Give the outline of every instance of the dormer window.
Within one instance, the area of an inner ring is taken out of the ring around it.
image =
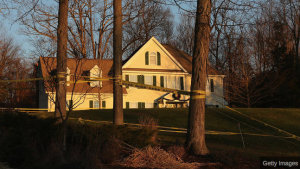
[[[159,65],[157,66],[161,65],[161,56],[159,52],[152,52],[149,54],[148,50],[145,54],[145,65]]]
[[[150,55],[150,65],[156,65],[156,53],[155,52],[151,52]]]
[[[89,75],[90,73],[90,80],[94,80],[96,81],[91,81],[90,84],[91,87],[102,87],[102,81],[97,80],[98,78],[102,78],[102,70],[96,65],[91,69]]]

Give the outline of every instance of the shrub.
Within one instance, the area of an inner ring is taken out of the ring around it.
[[[94,126],[85,124],[73,123],[74,122],[68,123],[67,130],[67,150],[63,152],[62,145],[62,132],[60,124],[57,124],[56,120],[52,118],[40,119],[39,118],[22,113],[10,113],[0,113],[0,161],[4,161],[14,168],[25,169],[61,169],[72,168],[76,169],[93,168],[103,168],[103,163],[112,163],[126,155],[128,151],[124,151],[124,145],[131,145],[135,147],[142,147],[150,144],[153,131],[142,129],[130,128],[127,126],[120,126],[108,125]]]

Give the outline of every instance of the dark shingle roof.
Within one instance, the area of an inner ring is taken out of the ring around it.
[[[188,71],[188,73],[192,74],[192,56],[191,56],[184,52],[172,46],[167,44],[163,44],[163,47],[179,62],[184,68],[184,69]],[[211,66],[208,62],[207,67],[207,71],[209,75],[219,75],[220,73],[218,71],[211,67]]]

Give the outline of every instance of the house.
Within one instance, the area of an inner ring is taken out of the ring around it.
[[[122,73],[123,80],[143,84],[188,91],[190,90],[192,67],[192,57],[181,51],[169,45],[162,45],[153,37],[139,48],[123,62]],[[113,87],[111,80],[99,81],[88,81],[94,78],[111,78],[113,60],[81,59],[68,59],[66,76],[67,78],[66,86],[67,90],[67,108],[71,103],[75,109],[104,108],[113,108]],[[124,85],[123,92],[123,108],[130,108],[177,107],[186,107],[189,103],[189,95],[177,95],[161,91],[147,89]],[[223,97],[223,83],[224,75],[221,75],[214,69],[209,64],[207,68],[208,74],[206,93],[206,105],[221,107],[226,103]],[[39,91],[39,108],[48,108],[48,111],[54,111],[55,88],[53,81],[49,80],[44,81],[40,81],[38,85]],[[40,57],[38,67],[38,76],[45,78],[55,75],[56,62],[56,58],[50,58]]]

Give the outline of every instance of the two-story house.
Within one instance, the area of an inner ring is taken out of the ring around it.
[[[144,84],[168,88],[188,91],[190,90],[192,67],[192,57],[185,53],[169,45],[162,45],[153,37],[139,48],[129,57],[123,62],[122,73],[123,80]],[[103,78],[108,78],[113,77],[111,73],[113,61],[109,60],[83,59],[79,60],[73,59],[68,59],[67,64],[66,81],[67,91],[67,103],[74,105],[75,109],[104,108],[113,108],[113,94],[112,81],[84,81],[84,79]],[[140,88],[124,85],[123,92],[123,108],[142,108],[167,107],[188,106],[189,102],[189,95],[185,95],[175,96],[171,93],[166,92]],[[224,75],[221,75],[208,64],[207,69],[208,75],[206,93],[206,105],[222,107],[226,102],[223,98],[224,93],[223,88],[223,83]],[[55,94],[55,89],[50,81],[41,81],[39,84],[39,108],[48,108],[49,111],[54,111],[54,106],[53,102]],[[55,74],[56,62],[56,58],[44,58],[40,57],[38,71],[40,77],[48,78],[50,74]]]

